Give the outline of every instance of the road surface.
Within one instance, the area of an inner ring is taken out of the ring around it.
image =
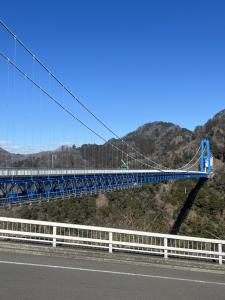
[[[107,262],[94,260],[78,260],[69,258],[65,258],[38,256],[24,254],[0,252],[0,299],[15,300],[24,300],[61,299],[65,300],[70,299],[99,299],[156,299],[179,300],[184,299],[225,300],[225,278],[224,271],[217,271],[211,272],[202,271],[178,270],[171,268],[166,268],[151,266],[144,266],[132,264]]]

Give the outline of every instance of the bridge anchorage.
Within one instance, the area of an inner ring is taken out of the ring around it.
[[[210,152],[210,145],[208,140],[202,140],[201,146],[193,159],[181,169],[167,169],[163,170],[159,169],[147,169],[139,170],[124,168],[120,169],[90,170],[64,169],[0,169],[0,205],[18,205],[26,202],[30,202],[53,198],[68,197],[73,197],[94,194],[102,192],[112,191],[140,186],[149,183],[165,182],[166,181],[184,179],[208,179],[212,171],[212,165],[213,161]],[[201,150],[200,157],[193,163],[196,156]],[[197,172],[192,169],[197,166],[200,161]]]

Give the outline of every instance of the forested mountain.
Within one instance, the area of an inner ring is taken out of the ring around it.
[[[34,205],[20,209],[4,210],[3,214],[28,218],[87,224],[164,232],[170,231],[191,189],[195,186],[196,182],[191,180],[187,180],[158,184],[150,184],[141,188],[137,188],[119,192],[108,193],[104,195],[59,201]],[[219,237],[225,239],[225,171],[224,167],[225,157],[225,110],[217,114],[204,125],[196,128],[193,132],[170,123],[158,122],[146,124],[124,137],[128,143],[150,158],[171,167],[177,167],[183,164],[193,156],[202,138],[206,138],[210,140],[215,163],[214,174],[203,187],[180,230],[181,234],[197,235],[208,237]],[[84,145],[80,148],[72,147],[63,147],[53,152],[57,156],[54,162],[54,167],[84,167],[93,167],[93,148],[95,152],[95,167],[113,167],[113,161],[109,151],[110,147],[107,143],[101,146],[93,145]],[[52,152],[44,152],[37,155],[19,156],[13,156],[14,164],[18,166],[28,166],[31,162],[35,166],[41,167],[50,165],[49,156]],[[124,144],[119,140],[109,141],[123,148]],[[11,154],[4,151],[0,151],[1,158]],[[106,158],[102,161],[102,152]],[[122,158],[118,157],[117,162]]]

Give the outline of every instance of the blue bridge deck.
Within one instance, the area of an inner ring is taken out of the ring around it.
[[[38,170],[24,169],[8,169],[6,170],[0,170],[0,205],[18,203],[26,201],[33,201],[44,198],[51,198],[63,196],[79,196],[83,194],[90,194],[121,189],[134,187],[149,183],[165,182],[171,180],[208,178],[209,174],[207,172],[172,170],[97,170],[47,169]]]

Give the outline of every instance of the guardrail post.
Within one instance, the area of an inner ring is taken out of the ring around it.
[[[52,243],[53,243],[52,245],[55,249],[56,245],[56,241],[57,227],[55,226],[53,226],[53,239]]]
[[[218,244],[219,259],[219,264],[222,265],[223,263],[222,249],[222,244]]]
[[[112,243],[113,239],[113,233],[111,232],[109,232],[109,253],[111,254],[113,251],[113,247]]]
[[[168,244],[168,238],[165,237],[164,240],[164,258],[167,259],[168,259],[168,248],[167,250]]]

